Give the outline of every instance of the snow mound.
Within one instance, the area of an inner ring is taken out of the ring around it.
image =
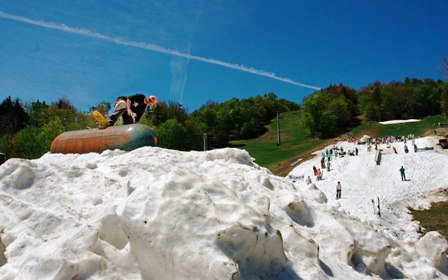
[[[415,278],[447,277],[446,240],[433,232],[414,242],[400,243],[377,230],[371,224],[351,215],[338,204],[327,204],[327,196],[313,184],[299,187],[283,178],[272,175],[267,169],[259,167],[245,151],[234,149],[224,149],[206,152],[181,152],[152,147],[146,147],[129,152],[116,150],[80,155],[47,154],[36,160],[11,159],[0,167],[0,279],[222,279],[359,279],[404,277]]]
[[[422,120],[420,119],[409,119],[405,120],[393,120],[381,122],[378,122],[383,125],[396,124],[401,123],[418,122]]]

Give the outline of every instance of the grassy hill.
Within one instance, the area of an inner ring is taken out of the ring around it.
[[[377,122],[372,121],[368,121],[364,122],[359,126],[353,129],[351,133],[357,136],[361,136],[365,134],[375,137],[407,135],[412,134],[419,136],[433,135],[435,129],[440,130],[438,126],[433,124],[444,123],[447,121],[441,116],[429,116],[418,122],[401,123],[397,124],[383,125]]]
[[[294,167],[293,163],[300,159],[305,160],[310,157],[312,152],[323,148],[331,143],[335,142],[335,139],[328,139],[322,140],[311,138],[309,131],[304,124],[303,111],[295,111],[281,114],[279,119],[280,127],[280,136],[281,144],[277,146],[277,123],[275,119],[267,126],[268,132],[259,138],[248,140],[234,141],[232,144],[248,151],[252,157],[254,157],[257,164],[269,168],[275,175],[284,176],[290,172]],[[436,128],[440,133],[440,128],[434,127],[434,124],[447,122],[442,116],[429,116],[419,122],[384,125],[373,121],[368,121],[364,122],[359,126],[353,129],[350,133],[356,137],[361,136],[366,134],[375,137],[408,135],[413,134],[417,136],[429,135],[433,135]]]
[[[309,130],[304,125],[302,111],[295,111],[281,114],[279,118],[280,128],[280,145],[277,145],[277,123],[275,118],[268,127],[268,132],[259,138],[248,140],[235,141],[231,143],[248,151],[252,157],[254,157],[257,164],[268,168],[276,174],[282,176],[286,175],[292,168],[290,164],[296,161],[300,158],[304,159],[310,156],[311,152],[316,150],[322,148],[332,142],[332,139],[322,140],[310,138]]]

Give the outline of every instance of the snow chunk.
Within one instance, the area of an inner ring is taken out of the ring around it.
[[[430,265],[446,273],[448,272],[448,264],[447,257],[448,243],[446,239],[445,239],[437,232],[432,231],[426,234],[418,241],[416,245],[416,249],[419,250],[426,260],[430,262]]]

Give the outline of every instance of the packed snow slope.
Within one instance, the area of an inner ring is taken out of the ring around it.
[[[0,167],[0,279],[339,279],[380,279],[401,278],[422,279],[447,278],[448,267],[446,255],[447,241],[433,231],[420,238],[404,240],[391,237],[376,224],[350,214],[337,203],[327,203],[327,197],[319,188],[327,188],[319,181],[316,185],[299,182],[294,183],[270,173],[267,169],[257,166],[246,152],[238,149],[224,149],[205,152],[181,152],[152,147],[147,147],[128,152],[116,150],[79,155],[47,154],[36,160],[10,159]],[[344,180],[342,198],[350,197],[347,188],[353,182]],[[358,170],[354,176],[378,176]]]
[[[439,138],[431,137],[424,138],[417,138],[413,141],[419,150],[415,152],[411,141],[377,145],[376,151],[374,145],[369,152],[366,145],[359,145],[345,141],[316,152],[316,157],[302,164],[291,171],[290,175],[310,177],[321,191],[326,195],[330,204],[338,203],[352,215],[371,222],[389,232],[391,237],[396,237],[403,241],[415,241],[418,237],[419,223],[411,221],[409,207],[416,209],[428,208],[431,202],[447,199],[437,191],[448,189],[448,152],[437,145]],[[313,166],[320,169],[322,154],[334,147],[342,148],[346,152],[358,149],[358,156],[346,156],[331,157],[329,172],[325,167],[322,178],[319,182],[313,174]],[[342,199],[336,200],[336,186],[339,181],[342,186]],[[400,169],[403,165],[405,172],[406,181],[402,181]],[[378,152],[382,152],[378,165],[375,160]],[[378,216],[378,198],[380,202],[381,217]],[[405,144],[408,148],[408,154],[404,150]],[[305,183],[298,182],[299,186]],[[434,148],[433,150],[424,148]]]

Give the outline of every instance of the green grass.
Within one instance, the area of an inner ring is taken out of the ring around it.
[[[363,136],[362,134],[377,128],[379,124],[373,121],[364,121],[357,127],[350,131],[350,133],[356,136]]]
[[[440,202],[438,203],[434,203],[429,210],[420,211],[412,210],[412,214],[415,219],[419,221],[421,225],[425,230],[425,232],[432,231],[437,231],[441,234],[448,240],[448,202]]]
[[[406,123],[390,125],[381,125],[383,135],[407,135],[411,134],[420,135],[424,134],[426,130],[431,129],[432,126],[440,121],[443,122],[443,118],[440,116],[430,116],[425,118],[421,122]]]
[[[359,126],[352,130],[352,134],[359,136],[364,133],[373,136],[377,137],[392,136],[406,136],[410,134],[419,135],[423,135],[434,130],[434,124],[447,122],[442,116],[429,116],[418,122],[403,123],[395,124],[383,125],[373,121],[368,121],[364,122]]]
[[[281,144],[277,146],[277,123],[275,119],[272,122],[268,127],[268,132],[262,136],[256,139],[236,141],[232,142],[233,145],[236,145],[248,151],[251,156],[255,158],[256,163],[262,166],[270,168],[285,161],[292,161],[297,160],[300,156],[313,150],[320,146],[330,142],[332,140],[323,140],[313,139],[309,137],[309,130],[303,125],[303,112],[301,111],[282,113],[279,119],[280,127],[280,136]]]

